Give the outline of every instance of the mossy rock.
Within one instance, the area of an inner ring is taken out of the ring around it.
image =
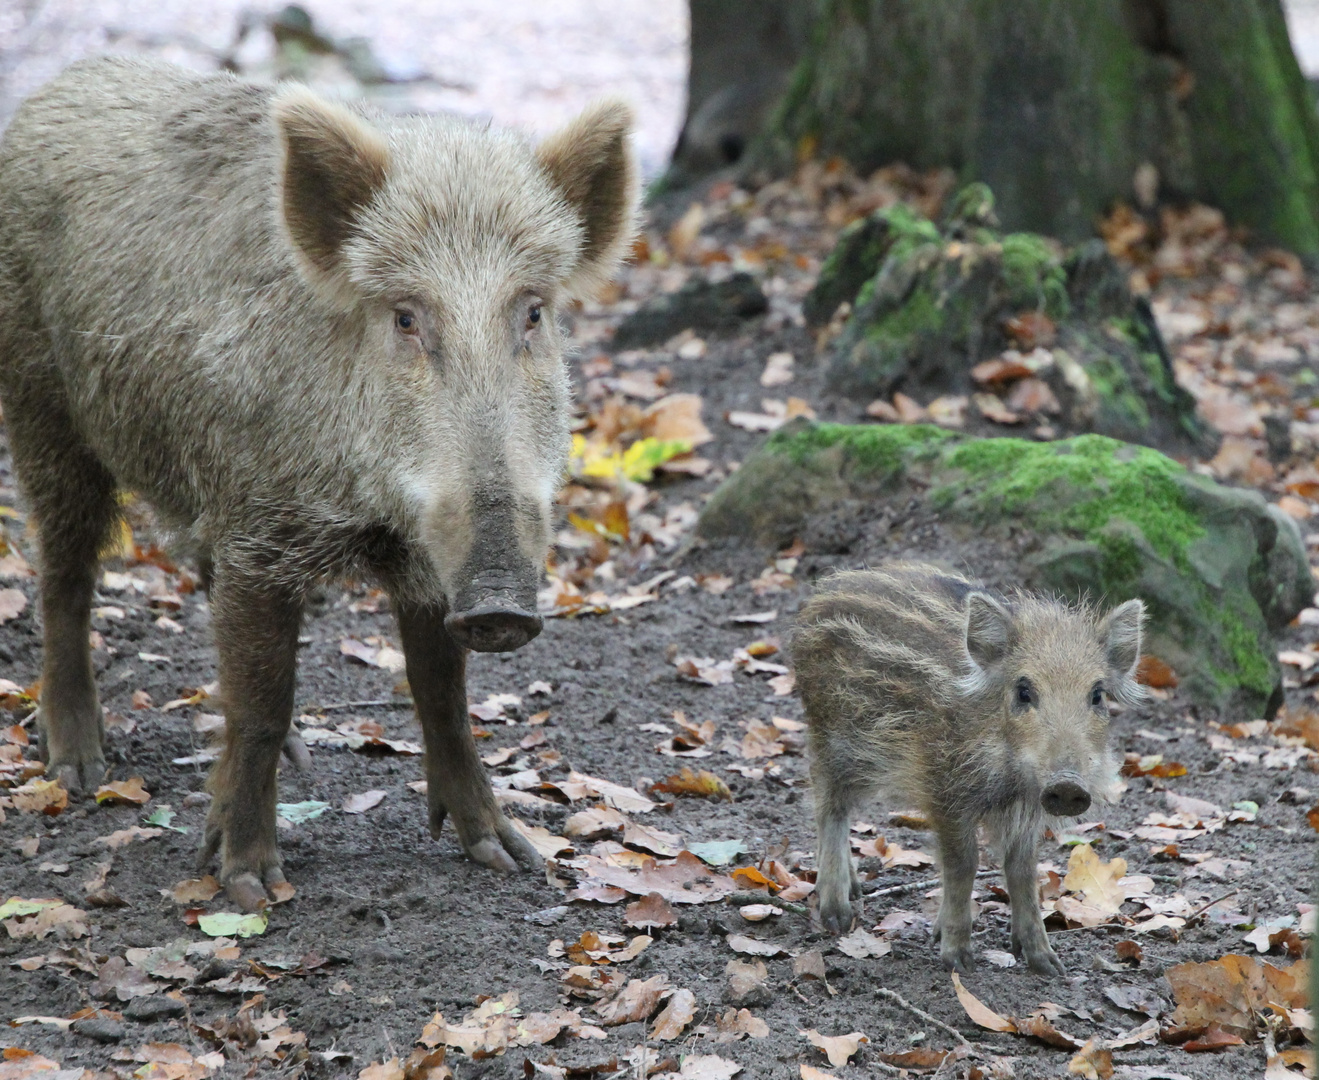
[[[661,344],[687,328],[702,333],[735,333],[745,320],[765,313],[768,309],[768,299],[752,276],[744,272],[737,272],[720,281],[714,282],[703,276],[695,276],[676,292],[655,297],[625,319],[617,328],[613,341],[615,347],[624,349],[649,347]]]
[[[1175,383],[1169,356],[1147,304],[1131,296],[1121,271],[1097,239],[1067,252],[1049,239],[1030,233],[1000,233],[994,229],[993,196],[983,184],[972,184],[953,198],[951,213],[940,229],[900,204],[881,210],[845,229],[802,308],[810,323],[826,323],[845,301],[854,309],[834,345],[828,378],[833,390],[865,402],[900,391],[922,400],[983,390],[972,381],[971,368],[1017,345],[1006,328],[1010,320],[1028,313],[1045,315],[1052,327],[1038,375],[1050,386],[1060,412],[1038,417],[1066,433],[1095,432],[1176,452],[1209,451],[1214,436],[1196,416],[1194,399]]]
[[[1229,488],[1192,473],[1157,451],[1092,434],[1044,444],[1014,438],[974,439],[931,426],[851,426],[800,422],[775,432],[711,497],[697,527],[705,538],[744,537],[772,546],[800,534],[809,520],[845,499],[868,503],[921,499],[945,521],[986,536],[1031,535],[1037,540],[1022,566],[1022,583],[1032,588],[1112,604],[1137,596],[1150,607],[1149,650],[1174,666],[1190,699],[1234,717],[1252,718],[1276,708],[1282,697],[1274,637],[1308,602],[1314,588],[1303,544],[1296,524],[1254,492]]]

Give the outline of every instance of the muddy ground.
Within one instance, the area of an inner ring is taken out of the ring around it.
[[[421,757],[311,745],[311,771],[282,770],[281,801],[325,800],[330,811],[280,832],[293,899],[272,909],[265,935],[243,940],[237,962],[193,961],[198,975],[159,986],[180,988],[187,1015],[148,1022],[118,1019],[96,1039],[41,1022],[7,1030],[0,1042],[37,1051],[67,1068],[130,1072],[144,1043],[179,1043],[195,1057],[222,1048],[227,1076],[304,1069],[311,1076],[355,1076],[371,1063],[404,1056],[436,1010],[455,1022],[485,997],[517,990],[524,1013],[558,1007],[563,960],[550,957],[550,942],[594,931],[624,934],[623,906],[580,901],[533,920],[533,914],[564,905],[565,892],[538,873],[502,879],[467,862],[450,831],[436,842],[425,830],[425,798],[407,786],[423,776]],[[723,594],[661,586],[657,600],[615,614],[549,620],[542,636],[514,655],[472,657],[469,687],[473,703],[504,692],[523,698],[507,720],[481,721],[483,754],[544,731],[546,741],[490,771],[505,775],[533,766],[549,781],[575,770],[643,790],[684,763],[713,770],[729,783],[732,802],[679,797],[646,815],[645,822],[694,842],[743,840],[742,866],[771,856],[809,869],[813,841],[806,762],[789,738],[786,753],[756,762],[721,751],[718,742],[751,719],[801,719],[797,699],[774,694],[764,673],[709,687],[679,677],[672,654],[725,659],[755,639],[782,638],[816,574],[892,556],[939,558],[1003,586],[1015,579],[1011,548],[948,535],[936,519],[896,510],[873,521],[844,554],[804,554],[780,590],[757,596],[751,587],[774,553],[681,543],[634,569],[634,583],[661,573],[730,575],[736,583]],[[178,610],[153,607],[148,594],[104,588],[97,620],[96,674],[111,722],[112,779],[141,777],[153,800],[145,807],[78,802],[55,817],[8,810],[0,856],[4,896],[58,897],[89,911],[86,944],[97,959],[204,936],[161,891],[190,876],[205,808],[189,797],[204,789],[204,764],[174,764],[206,748],[193,723],[208,705],[160,708],[215,678],[204,594],[181,595]],[[801,1064],[828,1066],[798,1031],[865,1032],[870,1041],[837,1076],[875,1075],[876,1052],[953,1046],[952,1036],[877,993],[884,986],[965,1036],[976,1054],[944,1074],[1006,1058],[995,1075],[1047,1078],[1064,1074],[1071,1054],[1029,1039],[984,1031],[967,1019],[922,922],[890,934],[892,952],[878,959],[851,959],[795,911],[754,925],[725,902],[680,906],[678,926],[652,932],[656,941],[626,968],[637,979],[661,974],[696,995],[697,1015],[682,1038],[650,1047],[650,1059],[712,1053],[740,1064],[748,1077],[796,1077]],[[1313,860],[1314,834],[1303,817],[1319,781],[1313,772],[1235,764],[1209,745],[1214,729],[1175,694],[1113,719],[1117,749],[1181,761],[1188,773],[1170,780],[1137,779],[1090,834],[1100,855],[1155,878],[1156,890],[1263,919],[1297,914]],[[1112,986],[1143,987],[1170,1008],[1167,966],[1252,950],[1239,930],[1202,917],[1183,930],[1146,935],[1139,967],[1113,972],[1116,943],[1132,936],[1121,924],[1051,934],[1070,974],[1054,979],[982,962],[965,985],[1002,1014],[1024,1015],[1046,1000],[1063,1008],[1056,1025],[1082,1039],[1130,1030],[1146,1018],[1104,998]],[[420,734],[394,673],[353,661],[339,650],[344,638],[398,640],[385,603],[366,589],[331,587],[313,604],[305,629],[297,711],[331,727],[358,718],[376,721],[389,739],[419,741]],[[671,369],[670,390],[700,393],[715,441],[701,449],[720,471],[744,456],[759,438],[720,420],[727,410],[759,408],[764,357],[786,347],[800,358],[791,392],[815,403],[821,416],[856,412],[821,396],[806,331],[751,325],[690,361],[659,349],[633,366]],[[29,972],[14,962],[53,952],[59,940],[0,939],[0,999],[6,1016],[68,1017],[86,1007],[125,1011],[123,1001],[96,999],[91,974],[49,963]],[[1218,877],[1151,854],[1152,843],[1119,836],[1164,807],[1163,788],[1225,806],[1251,799],[1259,816],[1185,845],[1230,860]],[[459,1078],[531,1076],[526,1060],[588,1067],[624,1057],[646,1041],[644,1024],[628,1022],[599,1040],[568,1037],[476,1061],[452,1052],[447,1062]],[[722,1043],[693,1032],[730,1006],[730,932],[776,942],[788,955],[767,959],[768,983],[750,1007],[768,1026],[769,1036]],[[1258,1045],[1198,1057],[1160,1044],[1115,1053],[1121,1076],[1229,1078],[1263,1074]],[[202,1037],[258,990],[307,1041],[278,1064],[254,1048]],[[29,606],[0,628],[0,674],[26,687],[40,675],[40,620],[33,577],[17,578]],[[163,802],[178,811],[170,831],[116,849],[109,884],[125,906],[88,908],[82,883],[107,855],[96,839],[132,826]],[[688,762],[656,752],[675,710],[718,727],[711,756]],[[929,886],[865,902],[864,928],[896,909],[930,912]],[[699,502],[715,479],[677,478],[655,484],[660,507]],[[930,867],[884,869],[871,857],[867,890],[930,880]],[[979,949],[1008,949],[1007,917],[999,910],[976,920]],[[904,848],[932,850],[929,834],[891,825],[878,806],[867,819]],[[580,804],[509,808],[556,833]],[[794,976],[794,955],[822,950],[828,981]],[[387,793],[378,807],[356,816],[337,809],[347,797],[370,790]],[[1046,841],[1042,860],[1064,870],[1069,849]],[[161,577],[153,567],[109,565],[145,583]],[[742,626],[731,615],[772,610],[772,622]],[[734,765],[773,768],[761,779],[727,770]],[[6,471],[2,502],[21,507]],[[977,895],[988,900],[998,879],[987,873]],[[36,561],[12,518],[9,536]],[[593,345],[576,362],[600,363]],[[157,624],[163,609],[179,629]],[[201,907],[224,911],[222,895]],[[1294,648],[1315,634],[1297,629]]]

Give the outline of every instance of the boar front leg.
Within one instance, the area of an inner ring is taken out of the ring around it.
[[[1013,952],[1024,957],[1030,970],[1047,975],[1063,975],[1065,968],[1049,942],[1041,914],[1037,879],[1038,869],[1037,837],[1033,832],[1028,835],[1024,832],[1004,838],[1004,871],[1011,905],[1011,941]]]
[[[831,933],[842,934],[850,930],[855,917],[851,901],[860,897],[861,888],[850,846],[850,821],[852,809],[857,802],[856,794],[846,782],[835,775],[836,769],[827,751],[823,751],[812,761],[811,774],[817,829],[817,854],[820,923]]]
[[[207,784],[214,797],[207,822],[201,860],[204,866],[218,850],[221,857],[221,879],[231,900],[246,910],[255,910],[267,897],[266,888],[285,881],[276,840],[277,764],[290,727],[294,700],[298,636],[303,608],[298,597],[256,584],[230,580],[218,565],[209,597],[218,650],[221,691],[226,723],[225,747]]]
[[[475,746],[468,713],[465,680],[465,649],[445,630],[442,608],[399,604],[398,621],[405,655],[408,680],[424,735],[430,831],[438,839],[446,814],[451,816],[463,848],[473,860],[495,871],[510,872],[539,865],[541,860],[533,847],[501,812]]]
[[[941,869],[942,893],[940,906],[933,930],[934,936],[940,943],[940,959],[946,968],[965,973],[974,967],[971,939],[972,924],[971,899],[978,862],[978,846],[975,822],[945,822],[937,827]]]

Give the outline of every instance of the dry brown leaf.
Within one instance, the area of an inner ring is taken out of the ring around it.
[[[957,998],[970,1018],[978,1025],[988,1030],[1014,1034],[1018,1033],[1017,1025],[1010,1019],[997,1013],[982,1002],[964,987],[957,972],[952,972],[951,976]]]
[[[621,842],[626,846],[645,851],[661,857],[676,857],[683,849],[683,841],[679,835],[665,831],[641,823],[626,821]]]
[[[1070,1061],[1068,1067],[1068,1075],[1077,1075],[1089,1080],[1109,1080],[1114,1074],[1111,1050],[1105,1046],[1102,1040],[1091,1037],[1080,1049]]]
[[[566,836],[573,839],[592,840],[621,833],[629,821],[619,811],[603,805],[575,813],[566,820],[564,827]]]
[[[1126,875],[1127,865],[1124,859],[1116,858],[1106,863],[1096,855],[1089,844],[1079,844],[1074,847],[1068,861],[1068,872],[1063,881],[1064,889],[1081,895],[1086,905],[1111,914],[1117,914],[1127,897],[1127,892],[1120,880]]]
[[[406,1080],[406,1074],[398,1058],[394,1057],[383,1063],[373,1063],[359,1071],[357,1080]]]
[[[56,780],[44,780],[35,778],[9,792],[14,808],[26,812],[40,812],[52,817],[62,812],[68,806],[68,791]]]
[[[178,883],[171,889],[161,890],[162,895],[169,897],[179,904],[195,904],[207,902],[220,892],[222,886],[214,876],[208,874],[200,879],[186,879]]]
[[[19,616],[27,608],[27,599],[24,593],[20,590],[12,588],[0,589],[0,624],[7,622]]]
[[[742,1066],[735,1062],[713,1055],[689,1055],[683,1059],[679,1071],[659,1073],[652,1076],[650,1080],[729,1080],[742,1070]]]
[[[1216,1023],[1225,1031],[1246,1038],[1254,1038],[1257,1016],[1266,1015],[1270,1003],[1296,1008],[1304,1007],[1309,965],[1309,960],[1300,960],[1286,968],[1279,968],[1247,955],[1230,954],[1214,961],[1180,964],[1168,969],[1165,975],[1172,987],[1175,1003],[1174,1022],[1181,1026],[1194,1028]]]
[[[650,1032],[650,1038],[659,1041],[670,1041],[678,1037],[695,1016],[696,1010],[696,999],[694,993],[687,988],[676,990],[666,1006],[656,1018]]]
[[[513,825],[531,844],[543,859],[550,859],[565,851],[572,851],[572,844],[566,838],[552,834],[546,827],[529,825],[516,817],[510,816],[509,820]]]
[[[151,794],[145,790],[143,778],[133,777],[125,781],[104,784],[95,791],[96,803],[143,805],[151,800]]]
[[[661,974],[646,980],[631,979],[617,995],[596,1005],[595,1010],[605,1027],[648,1020],[658,1006],[660,1001],[672,988],[665,975]]]
[[[768,1037],[770,1030],[767,1023],[744,1008],[738,1009],[730,1008],[716,1018],[716,1041],[721,1042],[736,1041],[748,1036],[756,1039]]]
[[[135,825],[125,829],[116,831],[108,835],[96,838],[93,843],[111,850],[117,849],[136,840],[146,840],[161,836],[164,829],[156,828],[146,828]]]
[[[712,440],[713,436],[701,419],[703,401],[700,395],[689,393],[669,394],[656,401],[646,409],[642,415],[640,428],[643,436],[664,440],[683,441],[695,448]]]
[[[830,1073],[824,1070],[802,1062],[799,1066],[799,1073],[801,1080],[833,1080],[836,1074]]]
[[[1170,689],[1178,686],[1179,680],[1174,670],[1167,663],[1156,656],[1149,654],[1141,656],[1137,669],[1137,681],[1142,684],[1159,689]]]
[[[347,797],[340,806],[343,812],[356,815],[363,814],[381,803],[387,795],[386,791],[375,789]]]
[[[1212,1023],[1201,1035],[1182,1044],[1182,1049],[1187,1052],[1195,1053],[1204,1052],[1217,1052],[1234,1046],[1243,1045],[1244,1041],[1240,1036],[1224,1030],[1218,1023]]]
[[[678,917],[669,904],[658,892],[652,892],[625,908],[624,921],[626,925],[641,929],[667,927],[677,925]]]
[[[768,976],[768,970],[765,964],[760,960],[746,961],[735,959],[728,961],[725,971],[729,981],[731,995],[735,1001],[740,1001],[765,983]]]
[[[579,861],[584,867],[586,880],[582,884],[611,886],[637,896],[658,893],[671,904],[689,904],[715,902],[740,889],[738,883],[729,877],[715,873],[689,851],[682,851],[672,863],[661,864],[645,856],[642,865],[636,868],[613,865],[595,856],[587,856]]]
[[[814,1029],[798,1031],[804,1037],[814,1046],[824,1052],[832,1067],[841,1067],[847,1064],[851,1056],[857,1053],[861,1045],[869,1042],[868,1037],[859,1031],[840,1036],[824,1036]]]
[[[727,784],[718,776],[707,770],[694,771],[689,767],[684,767],[679,773],[671,775],[652,785],[650,791],[676,795],[690,795],[700,797],[711,797],[731,801],[733,796]],[[713,735],[713,725],[711,724],[711,735]]]

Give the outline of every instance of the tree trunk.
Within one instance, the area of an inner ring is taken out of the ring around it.
[[[750,143],[762,132],[774,106],[779,102],[793,70],[805,48],[816,14],[817,0],[690,0],[690,62],[686,118],[675,148],[670,178],[680,183],[737,163]]]
[[[817,14],[785,93],[767,119],[749,160],[782,172],[803,152],[842,156],[864,171],[900,160],[918,168],[952,165],[964,180],[985,180],[994,191],[1003,225],[1076,240],[1093,233],[1095,219],[1118,200],[1130,200],[1138,166],[1153,164],[1165,195],[1208,201],[1264,240],[1319,257],[1319,121],[1292,50],[1279,0],[1085,0],[803,0],[758,4],[737,0],[692,0],[691,145],[698,115],[721,90],[762,81],[758,109],[774,96],[771,84],[811,16]],[[765,62],[747,61],[766,26],[778,26],[780,48],[764,50]],[[688,147],[676,156],[689,173],[710,167]],[[756,118],[743,108],[742,128],[753,126]]]

